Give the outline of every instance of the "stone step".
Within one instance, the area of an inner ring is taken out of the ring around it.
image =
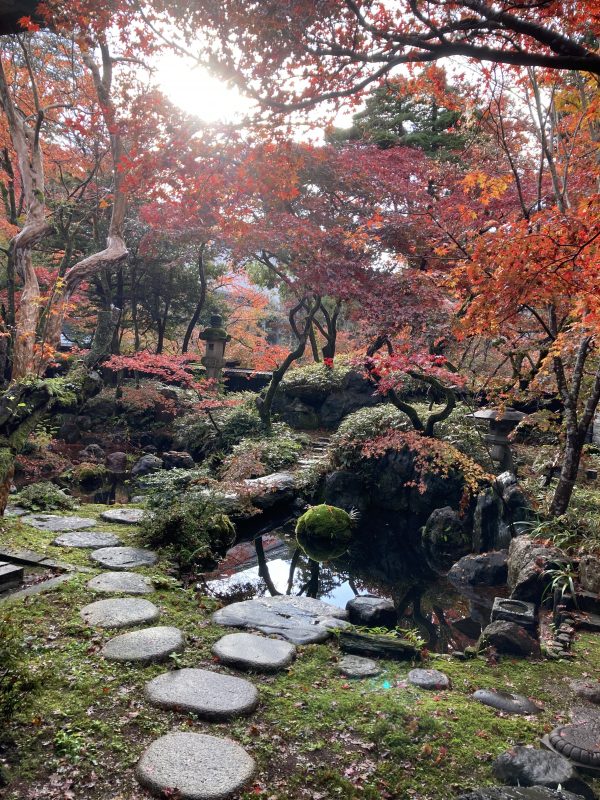
[[[277,639],[273,639],[248,633],[236,633],[223,636],[212,648],[212,652],[221,662],[240,669],[271,673],[284,669],[291,664],[296,654],[296,648],[293,644]]]
[[[62,534],[55,539],[52,543],[56,546],[68,548],[85,548],[96,549],[108,547],[119,546],[122,544],[121,540],[113,533],[105,531],[71,531]]]
[[[96,519],[73,516],[64,516],[40,513],[21,517],[22,522],[38,529],[51,532],[74,531],[79,531],[96,525]]]
[[[85,622],[94,627],[119,629],[147,623],[155,622],[160,615],[159,609],[152,603],[147,600],[136,598],[113,598],[96,601],[81,608],[80,615]]]
[[[174,627],[158,626],[126,633],[109,640],[101,650],[101,654],[108,660],[112,661],[145,664],[166,661],[172,653],[182,652],[184,648],[184,638],[182,632]]]
[[[141,756],[135,770],[136,777],[139,783],[153,794],[162,797],[168,792],[172,794],[175,786],[180,800],[217,800],[229,797],[240,789],[250,780],[256,769],[255,762],[241,746],[229,738],[222,738],[196,733],[179,732],[167,734],[154,741]]]
[[[136,573],[124,571],[118,572],[106,572],[96,576],[88,582],[87,587],[94,592],[110,594],[111,593],[146,594],[155,591],[149,579]]]
[[[24,578],[24,567],[4,562],[0,562],[0,591],[5,591],[20,586]]]
[[[135,508],[118,508],[114,509],[109,509],[100,515],[102,519],[108,522],[132,525],[141,523],[146,513],[144,510]]]
[[[90,555],[91,559],[102,566],[114,570],[128,570],[139,567],[155,565],[158,556],[152,551],[141,548],[125,547],[107,547],[93,551]]]
[[[251,714],[258,704],[259,696],[256,687],[245,679],[203,669],[185,668],[163,673],[145,685],[145,696],[151,704],[164,709],[192,712],[204,719],[215,721],[227,720],[235,717]]]

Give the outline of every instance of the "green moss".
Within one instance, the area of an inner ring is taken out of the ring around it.
[[[65,494],[59,487],[48,481],[43,481],[37,483],[31,484],[20,491],[13,499],[16,504],[32,511],[66,510],[74,508],[74,499]]]
[[[325,504],[321,504],[311,508],[298,519],[295,530],[297,542],[307,555],[314,560],[322,561],[341,556],[348,548],[352,538],[352,530],[353,524],[351,516],[343,509]]]
[[[98,485],[110,474],[108,469],[104,465],[90,462],[85,462],[75,466],[70,472],[70,477],[73,482],[82,486]]]

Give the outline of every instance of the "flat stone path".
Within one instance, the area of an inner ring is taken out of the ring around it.
[[[113,598],[96,601],[81,608],[80,615],[85,622],[91,626],[105,628],[124,628],[146,623],[151,623],[156,621],[160,615],[159,609],[152,603],[147,600],[136,598]]]
[[[218,721],[249,714],[257,707],[259,698],[257,689],[253,684],[244,679],[202,669],[185,668],[171,671],[158,676],[145,686],[145,696],[151,704],[162,708],[193,712],[205,719]]]
[[[166,661],[172,653],[181,652],[184,648],[184,637],[180,630],[174,627],[166,626],[158,626],[122,634],[108,641],[102,649],[101,654],[108,660],[120,662],[129,662],[143,664]]]
[[[90,558],[101,565],[109,568],[113,570],[127,570],[145,566],[151,566],[155,564],[157,560],[157,555],[152,551],[140,548],[128,547],[108,547],[96,550],[90,554]]]
[[[142,521],[146,513],[143,509],[122,508],[110,509],[101,513],[100,518],[108,522],[133,525],[138,524]]]
[[[122,544],[121,540],[114,534],[110,532],[98,531],[71,531],[59,535],[53,542],[54,545],[62,547],[98,549],[108,547],[118,546]]]
[[[33,514],[21,517],[22,522],[38,529],[51,532],[72,531],[78,531],[82,529],[93,527],[97,524],[95,519],[72,516],[64,516],[39,513],[41,514]]]
[[[87,587],[94,592],[103,593],[116,593],[145,594],[152,593],[154,590],[149,579],[136,573],[125,571],[119,572],[105,572],[98,575],[88,582]]]
[[[242,747],[230,739],[194,733],[172,733],[155,740],[142,755],[136,767],[136,776],[140,784],[158,796],[163,796],[164,790],[177,788],[180,800],[221,800],[228,797],[246,784],[255,772],[255,762]]]
[[[524,696],[519,694],[493,690],[481,689],[473,693],[473,698],[483,704],[507,713],[526,715],[536,714],[540,713],[542,709]]]
[[[236,633],[223,636],[212,648],[212,652],[223,663],[246,670],[253,670],[261,672],[275,672],[286,668],[291,664],[296,654],[296,648],[293,644],[276,639],[272,639],[248,633]]]

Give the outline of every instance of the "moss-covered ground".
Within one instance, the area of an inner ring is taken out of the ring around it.
[[[250,751],[259,764],[254,783],[238,796],[238,800],[260,797],[270,800],[354,798],[410,798],[436,800],[454,797],[470,787],[493,782],[490,766],[494,757],[515,743],[536,744],[541,736],[567,717],[570,706],[577,703],[570,693],[567,679],[585,674],[600,678],[600,636],[578,636],[573,662],[504,660],[492,665],[479,658],[465,662],[434,655],[426,665],[446,671],[454,682],[451,690],[435,694],[406,686],[405,678],[412,664],[383,662],[385,672],[377,678],[353,683],[337,675],[336,664],[340,656],[335,642],[301,648],[296,661],[288,671],[275,676],[249,676],[260,688],[261,704],[253,716],[222,724],[206,723],[192,717],[151,708],[143,697],[143,684],[166,668],[200,666],[227,671],[212,658],[211,646],[225,631],[209,621],[215,603],[169,580],[168,564],[160,562],[156,567],[139,571],[155,578],[159,587],[153,599],[161,609],[161,623],[178,626],[187,634],[187,649],[170,664],[142,668],[111,664],[97,654],[111,634],[86,627],[80,619],[77,610],[94,598],[85,586],[91,575],[79,573],[54,591],[1,605],[0,615],[12,617],[25,635],[27,668],[38,685],[24,697],[10,723],[0,732],[0,758],[11,780],[0,792],[5,800],[139,800],[147,796],[136,784],[132,769],[141,752],[155,737],[176,729],[232,736]],[[503,715],[470,699],[473,690],[483,687],[505,688],[529,695],[544,704],[544,713],[532,718]],[[3,520],[2,542],[56,555],[51,535],[35,531],[14,520]],[[59,559],[90,566],[86,552],[61,549]],[[127,544],[135,542],[134,529],[102,524],[102,528],[117,530]],[[75,513],[95,517],[103,507],[86,505]]]

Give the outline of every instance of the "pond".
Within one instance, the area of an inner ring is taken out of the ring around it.
[[[431,651],[442,652],[460,651],[476,642],[482,629],[489,621],[494,597],[505,594],[504,587],[482,588],[456,587],[445,578],[434,574],[414,546],[391,539],[380,529],[376,532],[364,530],[346,555],[330,561],[317,563],[308,558],[297,546],[293,532],[293,521],[269,532],[260,532],[252,539],[238,543],[229,551],[217,570],[202,576],[201,588],[226,604],[264,595],[281,594],[303,595],[320,598],[342,608],[356,595],[371,595],[392,599],[397,610],[399,627],[403,629],[417,629]]]

